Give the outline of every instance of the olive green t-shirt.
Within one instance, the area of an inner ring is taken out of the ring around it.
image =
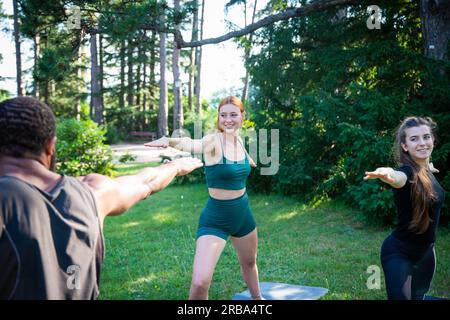
[[[94,197],[89,188],[75,178],[63,176],[53,190],[45,192],[33,185],[14,177],[2,176],[0,182],[0,299],[97,299],[99,292],[99,282],[100,270],[104,255],[104,244]]]

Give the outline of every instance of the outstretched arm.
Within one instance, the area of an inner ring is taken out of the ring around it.
[[[90,174],[82,178],[82,182],[86,184],[93,190],[97,203],[99,214],[102,222],[107,215],[117,215],[126,211],[139,201],[145,199],[151,194],[155,193],[163,189],[172,181],[175,176],[185,175],[202,166],[202,162],[198,159],[194,158],[181,158],[157,167],[147,168],[133,175],[124,176],[113,179],[107,177],[99,174]]]
[[[407,178],[406,174],[403,172],[395,170],[389,167],[381,167],[371,172],[365,172],[364,180],[375,179],[379,179],[395,188],[402,188],[406,184]]]
[[[201,139],[192,139],[187,137],[177,138],[173,138],[163,137],[157,140],[143,144],[146,146],[149,147],[161,147],[165,148],[170,146],[179,150],[188,152],[193,153],[197,153],[210,152],[214,147],[214,135],[210,134],[212,135],[207,135]]]

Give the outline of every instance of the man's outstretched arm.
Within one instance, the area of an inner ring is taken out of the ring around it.
[[[163,189],[172,181],[175,176],[180,176],[185,175],[202,166],[202,162],[198,159],[194,158],[182,158],[156,167],[146,168],[136,174],[119,177],[114,179],[98,174],[90,174],[82,178],[82,182],[86,184],[93,190],[97,203],[99,214],[102,222],[107,215],[117,215],[126,211],[138,202],[146,198],[151,194],[155,193]]]

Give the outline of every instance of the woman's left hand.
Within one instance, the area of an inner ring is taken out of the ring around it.
[[[430,162],[429,165],[429,170],[433,173],[439,173],[439,170],[435,168],[434,167],[433,163]]]

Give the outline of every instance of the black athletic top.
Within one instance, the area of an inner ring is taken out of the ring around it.
[[[408,227],[412,218],[412,200],[411,191],[412,187],[411,182],[413,175],[413,169],[409,166],[402,166],[394,170],[400,171],[406,174],[407,178],[406,184],[400,189],[393,188],[395,204],[397,208],[398,216],[398,222],[394,231],[393,234],[397,239],[406,241],[412,244],[421,245],[427,245],[435,242],[441,207],[444,201],[445,193],[444,189],[440,185],[432,173],[428,173],[432,182],[433,188],[437,195],[437,199],[431,205],[429,210],[430,222],[428,229],[423,234],[418,234],[413,231],[408,230]]]
[[[99,291],[100,268],[104,257],[104,245],[94,197],[89,188],[75,178],[63,176],[53,190],[48,193],[15,177],[3,176],[0,180],[0,299],[94,299],[98,297]]]

